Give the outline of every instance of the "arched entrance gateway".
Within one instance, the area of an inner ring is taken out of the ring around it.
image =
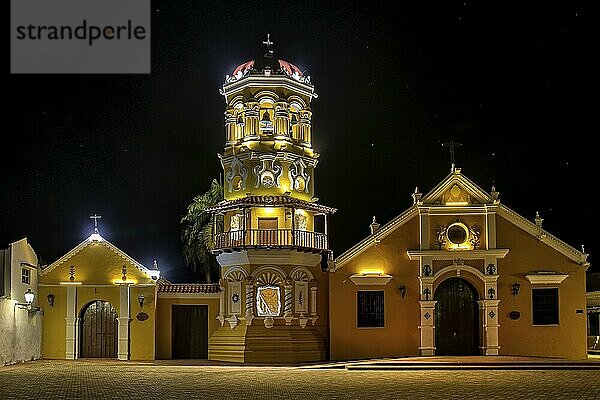
[[[479,354],[479,320],[478,315],[479,307],[477,303],[479,297],[474,286],[462,278],[449,278],[440,283],[434,292],[435,308],[435,346],[437,355],[474,355]]]
[[[81,316],[80,357],[85,358],[117,358],[118,340],[118,324],[117,320],[118,316],[115,308],[107,301],[97,300],[90,303],[82,309]]]

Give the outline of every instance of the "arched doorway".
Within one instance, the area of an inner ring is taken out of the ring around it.
[[[88,304],[81,312],[81,333],[80,340],[81,346],[80,357],[85,358],[116,358],[118,345],[118,331],[117,314],[116,310],[108,301],[97,300]]]
[[[459,278],[451,278],[442,282],[435,291],[434,298],[437,302],[435,308],[435,337],[436,355],[478,355],[479,337],[478,308],[477,302],[478,298],[477,290],[466,280]]]

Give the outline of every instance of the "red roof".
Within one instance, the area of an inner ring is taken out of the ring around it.
[[[161,293],[219,293],[220,291],[219,285],[215,283],[203,284],[191,283],[187,283],[175,284],[170,282],[165,279],[161,278],[158,283],[158,292]]]

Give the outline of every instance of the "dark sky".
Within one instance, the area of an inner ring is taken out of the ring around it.
[[[152,1],[152,75],[4,75],[8,86],[0,181],[0,244],[4,246],[26,235],[43,260],[52,263],[91,233],[91,213],[102,214],[101,233],[113,243],[147,266],[156,257],[164,274],[173,280],[194,279],[185,268],[181,254],[179,219],[193,196],[204,191],[221,170],[216,154],[222,151],[224,140],[223,99],[218,92],[224,77],[239,64],[262,54],[260,44],[270,32],[276,56],[293,62],[310,75],[320,97],[312,103],[314,145],[322,154],[316,177],[316,191],[321,203],[340,209],[331,220],[330,239],[336,256],[366,236],[372,215],[384,224],[412,204],[410,195],[417,184],[426,193],[449,173],[449,156],[440,143],[452,139],[463,143],[456,156],[463,173],[488,191],[494,182],[503,203],[531,220],[538,209],[547,230],[579,249],[582,243],[592,255],[597,234],[592,212],[593,197],[588,190],[598,183],[596,150],[589,141],[597,130],[597,33],[598,19],[586,3],[576,1],[530,2],[465,1],[359,2],[212,2]]]

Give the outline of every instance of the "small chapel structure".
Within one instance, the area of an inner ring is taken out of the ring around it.
[[[337,210],[320,203],[316,194],[315,173],[320,155],[313,146],[311,101],[317,97],[310,77],[290,62],[275,58],[268,38],[264,55],[240,64],[226,79],[221,89],[225,102],[225,147],[219,158],[224,174],[224,200],[207,211],[223,222],[223,231],[214,230],[214,252],[222,270],[219,284],[173,284],[161,276],[157,263],[146,267],[100,235],[97,223],[92,234],[62,257],[40,271],[36,293],[43,316],[42,357],[60,359],[95,357],[142,360],[180,358],[201,358],[224,361],[289,363],[383,357],[450,355],[512,355],[586,359],[586,283],[587,255],[544,230],[539,215],[531,222],[504,205],[494,187],[488,193],[453,165],[451,173],[425,195],[417,189],[412,195],[413,205],[382,226],[373,219],[370,234],[334,260],[328,241],[328,217]]]

